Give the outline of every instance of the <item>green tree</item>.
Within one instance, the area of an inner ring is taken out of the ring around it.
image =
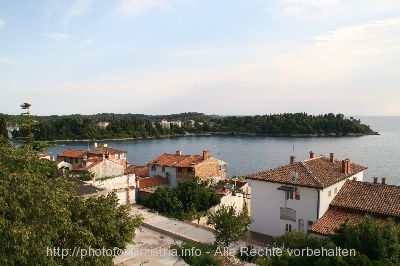
[[[383,261],[390,265],[400,265],[400,230],[395,225],[393,221],[390,221],[384,225],[376,223],[372,218],[368,217],[359,223],[346,222],[331,236],[331,240],[338,245],[345,248],[353,248],[367,256],[374,261]]]
[[[38,152],[46,151],[48,146],[46,142],[40,141],[35,141],[35,135],[33,131],[37,128],[36,127],[39,123],[37,120],[33,119],[33,118],[30,113],[30,109],[31,105],[30,103],[24,103],[20,105],[23,111],[20,116],[18,120],[20,129],[20,136],[16,139],[22,141],[23,141],[27,147],[28,147],[33,151]]]
[[[2,245],[0,252],[0,265],[112,265],[113,256],[70,256],[66,257],[56,256],[53,248],[58,248],[71,251],[78,248],[82,250],[97,249],[124,249],[128,243],[133,240],[135,232],[142,220],[140,216],[130,217],[129,206],[119,206],[117,196],[113,194],[96,198],[84,199],[76,195],[76,185],[60,177],[55,165],[46,160],[40,160],[27,146],[15,147],[4,141],[0,146],[0,237]]]
[[[6,120],[5,115],[4,115],[0,113],[0,138],[8,139],[8,133],[6,124]]]
[[[246,234],[252,221],[249,216],[248,211],[246,205],[241,212],[237,213],[234,206],[230,205],[221,205],[219,209],[214,212],[209,213],[208,218],[207,224],[213,226],[215,230],[214,234],[216,240],[216,244],[221,245],[228,247],[232,243],[237,242],[240,238]]]

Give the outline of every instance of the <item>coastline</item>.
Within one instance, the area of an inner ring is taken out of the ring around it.
[[[334,133],[326,134],[265,134],[249,133],[227,132],[205,132],[203,133],[196,133],[176,134],[155,136],[143,137],[117,138],[93,139],[77,139],[55,140],[44,140],[45,142],[50,143],[75,142],[105,141],[121,141],[136,140],[159,139],[171,138],[186,137],[191,137],[214,136],[252,136],[256,137],[260,136],[281,138],[279,137],[288,138],[326,138],[355,137],[359,137],[373,135],[381,135],[376,132],[371,134],[357,133],[350,133],[346,135]]]

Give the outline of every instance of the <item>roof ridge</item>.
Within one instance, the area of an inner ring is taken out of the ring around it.
[[[323,188],[324,187],[321,182],[317,179],[313,173],[306,165],[303,161],[301,161],[299,162],[301,166],[303,166],[307,172],[311,177],[314,181],[316,181],[319,186]]]

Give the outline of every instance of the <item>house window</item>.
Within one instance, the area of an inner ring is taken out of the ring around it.
[[[182,172],[182,168],[177,168],[177,172],[180,173]]]
[[[78,163],[78,159],[75,159],[75,163]]]
[[[337,194],[337,186],[334,191],[335,194]]]
[[[165,167],[163,165],[162,170],[162,172],[165,172]]]
[[[286,200],[292,199],[293,201],[293,191],[285,191],[286,196]]]
[[[119,159],[119,154],[115,154],[115,159]]]
[[[292,225],[290,224],[286,224],[285,231],[286,232],[291,232],[292,230]]]
[[[299,219],[298,224],[299,222],[298,226],[298,230],[300,231],[304,231],[304,219]]]
[[[156,171],[156,166],[154,165],[151,166],[151,171]]]
[[[328,191],[328,195],[330,198],[331,194],[331,190]]]
[[[170,173],[168,172],[166,172],[166,178],[168,181],[170,177]]]

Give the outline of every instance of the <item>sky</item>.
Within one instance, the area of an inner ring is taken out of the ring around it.
[[[226,115],[247,115],[292,112],[306,112],[310,114],[337,113],[360,115],[400,115],[400,0],[158,0],[60,0],[16,1],[0,0],[0,113],[17,114],[21,112],[19,105],[24,102],[32,103],[31,113],[35,115],[116,113],[166,114],[186,112]]]

